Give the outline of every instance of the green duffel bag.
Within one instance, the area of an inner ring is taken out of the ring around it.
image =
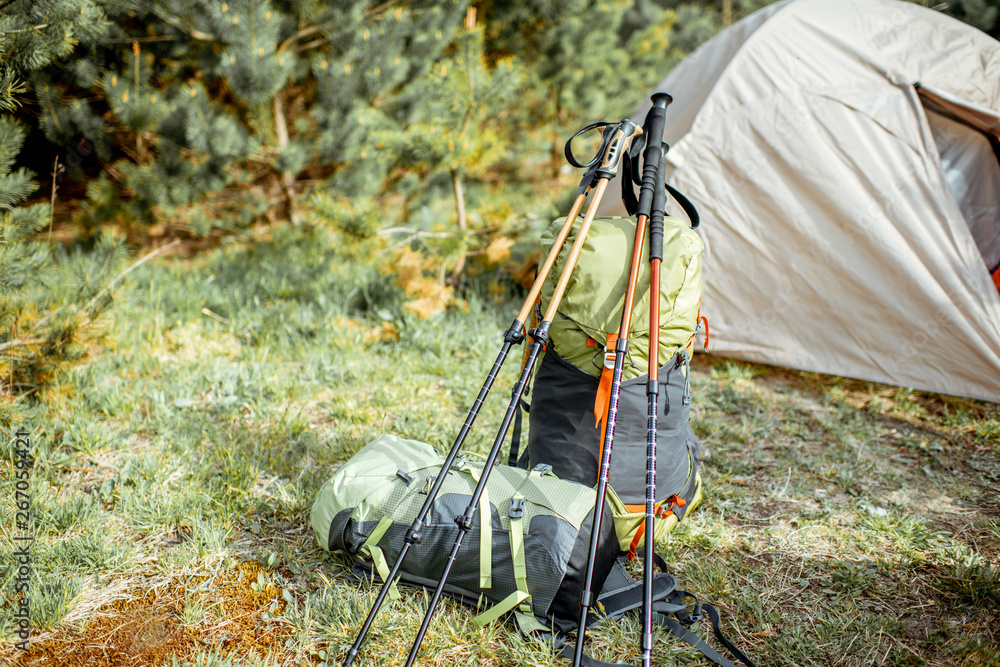
[[[444,591],[471,601],[483,598],[494,606],[476,619],[484,624],[513,609],[538,620],[560,633],[576,628],[589,544],[595,488],[556,477],[546,465],[532,471],[498,464],[491,471],[472,528],[464,540]],[[372,565],[384,581],[403,544],[403,539],[422,506],[444,459],[431,445],[385,434],[368,444],[343,465],[319,491],[311,511],[311,524],[320,545],[326,550],[347,552],[362,564]],[[459,531],[455,517],[464,514],[483,470],[483,463],[460,457],[456,460],[426,518],[421,541],[410,549],[401,568],[402,581],[424,586],[436,586]],[[611,511],[603,513],[598,552],[594,568],[593,590],[601,591],[620,551]],[[609,504],[620,504],[609,488]]]
[[[577,630],[595,494],[594,488],[553,476],[547,464],[532,471],[496,464],[489,475],[474,525],[462,543],[444,591],[462,601],[481,607],[484,600],[493,605],[475,619],[481,626],[512,610],[523,634],[538,634],[565,657],[573,657],[573,645],[565,643],[565,633]],[[355,560],[355,571],[367,577],[376,572],[384,580],[445,459],[428,444],[385,434],[368,444],[352,457],[321,488],[312,506],[311,523],[317,540],[324,549],[349,553]],[[464,514],[484,464],[458,457],[426,519],[421,541],[409,550],[399,577],[406,584],[435,588],[459,531],[455,516]],[[715,635],[747,667],[755,666],[722,635],[717,610],[676,587],[676,580],[657,555],[660,570],[653,581],[654,623],[695,647],[718,666],[737,667],[687,628],[703,611],[710,617]],[[623,565],[611,510],[603,514],[592,589],[601,591],[588,617],[588,625],[616,619],[643,604],[643,581],[633,581]],[[585,653],[583,664],[592,667],[621,667],[593,659]],[[606,502],[613,511],[622,504],[610,486]],[[481,530],[486,507],[490,517],[488,531]],[[693,616],[687,612],[692,600],[696,603]],[[393,584],[389,596],[400,597]]]

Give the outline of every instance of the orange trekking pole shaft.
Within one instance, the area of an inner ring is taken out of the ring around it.
[[[668,94],[660,93],[653,96],[653,105],[644,123],[647,143],[639,203],[639,210],[619,332],[615,347],[615,360],[598,471],[597,495],[592,519],[589,549],[582,593],[577,637],[573,665],[579,667],[582,661],[587,618],[590,608],[596,601],[597,591],[592,591],[594,572],[599,538],[598,527],[601,523],[605,508],[613,441],[624,363],[628,348],[628,339],[636,287],[643,251],[646,229],[657,181],[660,161],[658,151],[662,137],[666,107],[672,99]],[[651,650],[651,631],[648,642],[644,632],[643,649],[648,645]],[[651,598],[648,607],[652,609]],[[648,583],[652,585],[651,577]]]
[[[663,239],[666,192],[664,187],[657,187],[653,197],[650,221],[650,307],[647,396],[648,405],[647,422],[646,491],[645,501],[643,598],[642,667],[652,667],[653,636],[652,625],[653,619],[654,543],[655,501],[656,493],[657,437],[659,345],[660,270],[663,256]],[[661,141],[658,163],[658,180],[662,181],[665,172],[667,145]]]

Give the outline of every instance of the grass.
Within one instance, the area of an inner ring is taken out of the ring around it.
[[[14,403],[2,428],[28,427],[33,439],[31,651],[17,651],[11,604],[0,609],[0,656],[19,665],[152,665],[201,666],[337,664],[353,640],[377,590],[350,580],[347,559],[317,549],[307,522],[312,497],[334,468],[376,435],[389,432],[448,448],[498,349],[518,297],[485,282],[470,293],[464,309],[421,321],[408,316],[390,278],[345,256],[325,233],[282,231],[251,249],[234,243],[198,260],[143,266],[112,310],[105,346],[47,390],[40,403]],[[728,634],[760,665],[1000,665],[1000,406],[838,378],[698,356],[693,372],[693,425],[704,446],[705,504],[660,547],[683,587],[721,606]],[[563,665],[541,644],[525,642],[506,624],[475,628],[470,611],[448,600],[436,616],[424,644],[421,665]],[[364,665],[400,665],[419,626],[426,597],[412,590],[382,610],[361,656]],[[638,620],[628,618],[589,634],[594,657],[636,663]],[[475,451],[488,449],[518,368],[512,361],[502,373],[467,445]],[[0,530],[10,537],[14,522],[13,452],[6,436],[0,469]],[[662,635],[656,645],[656,665],[707,665],[698,653]],[[10,549],[0,551],[0,596],[17,599]]]

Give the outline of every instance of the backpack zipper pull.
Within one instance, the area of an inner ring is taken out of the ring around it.
[[[684,388],[682,396],[682,404],[689,407],[692,397],[690,390],[690,356],[685,348],[681,351],[680,362],[685,378]]]

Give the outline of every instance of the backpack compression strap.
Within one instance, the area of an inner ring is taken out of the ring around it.
[[[716,639],[745,667],[757,666],[733,644],[721,631],[719,613],[712,604],[698,602],[696,597],[685,591],[676,590],[674,576],[668,572],[666,563],[660,555],[654,553],[655,564],[662,571],[654,576],[654,621],[677,637],[695,648],[716,665],[723,667],[741,667],[725,657],[688,628],[691,624],[702,619],[702,611],[710,618]],[[622,560],[618,559],[610,572],[598,601],[603,616],[592,615],[589,625],[596,625],[608,619],[616,620],[628,611],[639,608],[643,603],[643,582],[633,580],[626,570]],[[534,617],[516,613],[518,630],[524,635],[551,642],[560,656],[572,659],[576,645],[564,642],[564,636],[558,633],[553,634],[547,626]],[[584,654],[581,663],[585,667],[633,667],[627,663],[604,662]],[[685,602],[688,598],[695,600],[694,614],[689,614]]]
[[[707,658],[721,667],[739,667],[734,663],[728,660],[687,627],[702,618],[701,612],[704,611],[710,619],[715,637],[737,660],[747,667],[757,667],[754,663],[731,642],[721,631],[719,614],[713,605],[706,603],[697,603],[697,598],[688,592],[673,590],[667,597],[667,601],[654,603],[654,619],[656,623],[669,630],[673,634],[698,650]],[[683,600],[690,597],[696,601],[694,615],[687,614],[687,607]],[[670,618],[667,614],[673,614],[677,619]]]

